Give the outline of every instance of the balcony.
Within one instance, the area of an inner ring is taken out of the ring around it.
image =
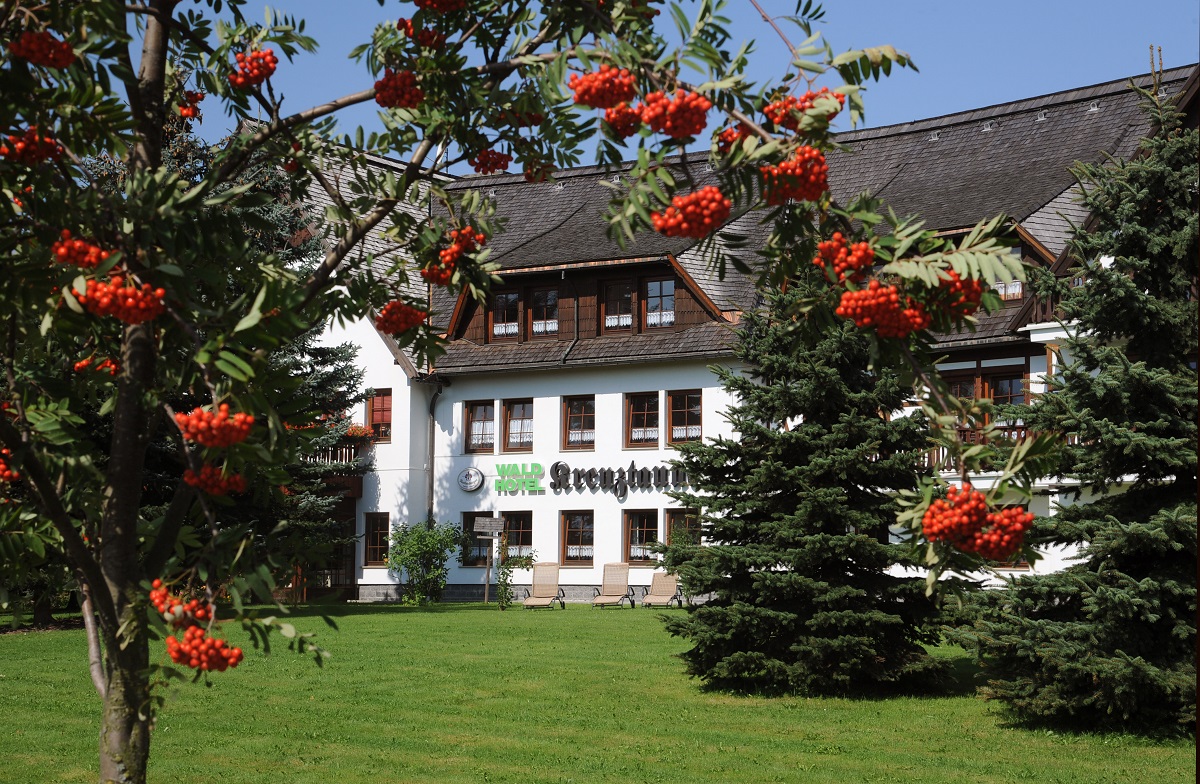
[[[1022,423],[1013,425],[997,425],[992,432],[992,436],[1009,440],[1015,440],[1023,438],[1027,435],[1027,428]],[[961,442],[968,445],[974,445],[988,442],[981,430],[970,428],[958,428],[958,436]],[[928,465],[932,468],[943,464],[948,457],[946,448],[938,446],[930,450]]]

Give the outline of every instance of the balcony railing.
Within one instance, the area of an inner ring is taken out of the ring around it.
[[[1017,440],[1025,437],[1027,433],[1027,427],[1021,423],[1011,425],[996,425],[992,431],[992,436],[1013,440]],[[982,444],[989,442],[982,430],[970,428],[958,428],[958,436],[961,442],[968,445]],[[944,447],[937,446],[930,450],[929,457],[929,467],[943,466],[948,456],[947,451]]]
[[[354,463],[358,457],[359,446],[351,443],[341,443],[320,449],[310,455],[304,456],[303,461],[313,463]]]

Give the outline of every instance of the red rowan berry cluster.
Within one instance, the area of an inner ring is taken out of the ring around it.
[[[567,86],[575,93],[574,98],[575,103],[599,109],[608,109],[633,99],[636,87],[634,78],[627,69],[621,69],[608,65],[601,65],[599,71],[582,75],[572,73]]]
[[[464,9],[467,5],[466,0],[414,0],[414,4],[421,9],[427,9],[434,13],[445,14],[453,13]]]
[[[229,74],[229,80],[234,89],[245,90],[256,87],[264,82],[275,72],[278,61],[271,48],[264,50],[252,50],[247,53],[238,52],[235,56],[238,70],[234,73]]]
[[[962,552],[976,553],[989,560],[1005,560],[1022,548],[1024,534],[1035,516],[1019,507],[1012,507],[996,512],[989,511],[984,495],[965,483],[961,490],[956,487],[949,488],[946,499],[937,499],[931,503],[922,520],[923,533],[929,541],[945,541]]]
[[[254,422],[254,416],[240,412],[230,417],[228,404],[222,403],[215,414],[197,406],[191,414],[176,413],[175,419],[184,439],[193,441],[203,446],[221,448],[245,441]]]
[[[417,107],[424,100],[424,93],[417,85],[417,79],[415,73],[408,71],[397,71],[387,70],[382,78],[376,81],[374,86],[376,91],[375,99],[377,104],[385,108],[404,108],[409,109]]]
[[[397,23],[397,29],[405,33],[408,38],[414,41],[420,46],[427,49],[437,49],[442,47],[447,39],[446,34],[436,30],[419,28],[411,19],[400,18]]]
[[[468,162],[478,174],[489,174],[506,170],[513,160],[513,156],[489,149],[481,150],[475,157],[469,158]]]
[[[25,205],[21,198],[17,197],[13,197],[13,202],[19,209],[24,209]],[[31,194],[33,190],[32,186],[26,186],[22,191],[23,194]]]
[[[541,125],[545,119],[545,115],[538,112],[522,112],[515,111],[511,112],[502,112],[500,120],[517,128],[534,127]]]
[[[164,297],[166,293],[164,289],[151,287],[148,283],[138,287],[125,285],[125,279],[119,275],[113,275],[107,284],[89,278],[86,284],[86,293],[75,292],[76,299],[84,308],[94,315],[101,316],[113,316],[127,324],[134,325],[155,319],[165,311]]]
[[[769,103],[763,109],[763,114],[778,128],[785,128],[792,131],[798,131],[800,124],[800,115],[812,109],[816,100],[824,96],[831,96],[839,102],[839,108],[826,116],[826,120],[832,119],[845,104],[845,97],[842,93],[830,92],[828,88],[824,87],[817,92],[808,91],[799,98],[788,96],[780,100]]]
[[[92,369],[99,372],[107,371],[110,376],[115,376],[120,372],[121,368],[120,363],[110,358],[105,358]],[[91,366],[94,358],[92,355],[75,363],[73,367],[76,373],[84,372]]]
[[[743,123],[737,124],[739,125],[726,128],[720,131],[717,135],[718,152],[724,155],[729,154],[737,144],[751,135],[751,130]]]
[[[0,144],[0,157],[11,158],[25,165],[34,166],[46,160],[58,159],[63,153],[63,147],[50,135],[41,135],[36,125],[25,130],[22,135],[8,135],[5,142]]]
[[[632,107],[625,103],[621,103],[606,110],[604,118],[615,136],[622,139],[627,138],[635,134],[642,123],[642,113],[636,108]]]
[[[641,112],[643,121],[655,132],[661,132],[672,138],[684,138],[696,136],[703,132],[707,122],[706,114],[712,105],[710,101],[701,95],[677,88],[672,99],[662,92],[655,92],[646,96]]]
[[[907,298],[902,306],[901,293],[895,285],[884,286],[876,279],[872,279],[865,289],[843,292],[839,306],[836,311],[837,315],[854,321],[858,328],[874,328],[879,336],[885,338],[903,338],[915,331],[927,328],[931,322],[931,318],[922,305]]]
[[[74,265],[83,268],[94,268],[107,259],[111,255],[109,251],[103,250],[97,245],[78,238],[73,239],[71,233],[68,229],[63,229],[60,235],[61,239],[53,243],[51,247],[52,257],[59,263]]]
[[[173,628],[177,629],[210,621],[214,616],[211,606],[206,602],[195,599],[184,602],[180,596],[171,595],[161,579],[155,579],[152,583],[152,588],[149,594],[150,600],[167,624]]]
[[[200,114],[198,105],[206,96],[204,92],[189,91],[185,91],[182,102],[179,107],[181,116],[190,119],[198,118]]]
[[[791,159],[776,165],[763,166],[759,169],[763,177],[767,204],[774,205],[784,204],[790,199],[802,201],[817,201],[828,189],[828,167],[822,152],[810,146],[803,146],[797,150]]]
[[[868,242],[860,242],[849,246],[841,232],[835,232],[830,239],[818,244],[818,255],[811,260],[813,264],[824,269],[828,280],[837,283],[849,279],[856,283],[861,283],[865,278],[866,272],[871,269],[874,261],[874,250]]]
[[[456,261],[464,253],[471,252],[486,244],[486,236],[476,231],[469,225],[459,229],[451,230],[449,236],[451,243],[449,247],[440,252],[440,256],[443,263]]]
[[[980,306],[983,292],[983,285],[980,280],[969,278],[963,279],[954,270],[950,269],[945,271],[948,277],[940,282],[938,289],[938,300],[944,304],[944,309],[951,318],[956,320],[974,314]]]
[[[523,167],[523,175],[526,182],[533,183],[539,183],[547,181],[556,169],[552,163],[535,159],[535,160],[526,161]]]
[[[284,170],[288,172],[294,172],[298,171],[300,167],[300,163],[299,159],[293,156],[286,161],[283,166]],[[297,142],[292,142],[292,148],[293,152],[299,152],[301,149],[301,145]]]
[[[223,639],[209,637],[201,626],[190,626],[184,632],[182,640],[178,640],[173,636],[169,636],[166,641],[167,651],[172,661],[177,664],[184,664],[197,670],[222,672],[231,667],[237,667],[244,657],[242,650],[237,647],[228,647]]]
[[[35,65],[61,69],[70,66],[77,58],[70,44],[57,39],[48,31],[36,31],[25,30],[19,39],[8,43],[8,48],[12,56],[24,59]]]
[[[10,466],[6,458],[11,457],[11,451],[7,448],[0,448],[0,482],[11,482],[20,478],[21,474]]]
[[[234,473],[225,475],[220,467],[210,464],[204,464],[198,473],[189,468],[184,473],[182,477],[184,482],[189,485],[197,488],[212,496],[224,496],[230,493],[245,493],[246,485],[245,480],[240,474]]]
[[[696,238],[703,238],[715,230],[729,218],[732,202],[715,186],[710,185],[690,194],[674,197],[671,205],[662,213],[654,212],[651,216],[651,221],[655,230],[667,236],[682,236]]]
[[[381,333],[393,335],[403,333],[420,325],[427,317],[428,313],[408,305],[401,301],[395,300],[386,304],[376,318],[375,326]]]
[[[428,264],[420,270],[421,277],[430,283],[436,285],[447,285],[451,282],[456,266],[455,262],[446,263],[439,261],[435,261]]]

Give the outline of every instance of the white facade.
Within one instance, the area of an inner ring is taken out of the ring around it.
[[[649,585],[655,565],[627,534],[628,511],[654,515],[654,541],[666,541],[668,514],[683,510],[666,492],[683,486],[668,466],[678,453],[667,442],[669,392],[700,392],[702,438],[734,435],[724,415],[730,400],[706,361],[637,362],[630,365],[455,376],[437,384],[410,377],[368,322],[328,330],[327,343],[353,342],[360,346],[359,361],[365,371],[366,388],[392,391],[391,442],[374,444],[374,469],[364,477],[363,496],[358,503],[357,534],[365,535],[367,514],[387,513],[391,526],[422,523],[429,516],[429,409],[433,400],[432,519],[461,527],[465,514],[480,513],[495,517],[528,512],[532,522],[532,548],[538,560],[561,562],[560,583],[572,598],[591,597],[590,586],[599,586],[604,563],[630,561],[630,585]],[[626,445],[626,395],[656,395],[660,424],[655,445]],[[595,432],[592,448],[565,448],[563,398],[594,396]],[[359,540],[356,557],[360,598],[395,598],[399,579],[383,565],[367,565],[366,541]],[[503,413],[506,401],[532,401],[532,445],[528,451],[505,450]],[[490,451],[467,451],[466,403],[493,402],[495,442]],[[486,567],[460,565],[457,554],[451,557],[448,584],[453,595],[482,596]],[[563,512],[590,512],[593,522],[591,552],[568,551]],[[464,490],[459,483],[465,469],[476,469],[484,480],[477,490]],[[529,582],[528,570],[514,573],[515,583]],[[363,422],[365,409],[353,417]]]

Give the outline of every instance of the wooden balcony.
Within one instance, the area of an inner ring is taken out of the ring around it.
[[[361,447],[357,444],[345,442],[321,449],[310,455],[307,455],[303,458],[305,462],[314,463],[352,463],[356,461]]]
[[[997,425],[992,432],[993,438],[1001,438],[1009,440],[1017,440],[1023,438],[1027,435],[1027,428],[1022,424],[1017,425]],[[958,428],[958,436],[961,442],[968,445],[974,445],[988,442],[982,430],[970,428]],[[947,458],[947,449],[937,446],[930,450],[928,465],[932,468],[943,464]]]

